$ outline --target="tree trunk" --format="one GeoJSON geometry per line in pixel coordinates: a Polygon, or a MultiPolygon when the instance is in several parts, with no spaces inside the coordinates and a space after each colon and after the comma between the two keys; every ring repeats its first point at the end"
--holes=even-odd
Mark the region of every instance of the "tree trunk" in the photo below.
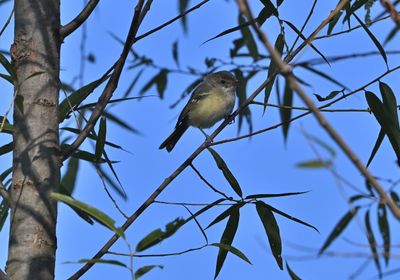
{"type": "Polygon", "coordinates": [[[58,117],[60,42],[59,32],[60,26],[60,19],[59,0],[15,0],[15,20],[14,43],[11,49],[11,56],[17,78],[15,85],[14,119],[13,137],[14,141],[13,162],[13,181],[11,191],[11,205],[9,250],[6,271],[9,279],[54,279],[54,274],[56,243],[56,227],[57,207],[55,202],[51,200],[50,193],[58,187],[60,179],[60,167],[58,163],[59,147],[58,117]]]}

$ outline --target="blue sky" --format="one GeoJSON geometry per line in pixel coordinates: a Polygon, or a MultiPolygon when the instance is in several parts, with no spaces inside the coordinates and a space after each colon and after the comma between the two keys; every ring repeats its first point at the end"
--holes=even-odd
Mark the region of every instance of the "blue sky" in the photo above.
{"type": "MultiPolygon", "coordinates": [[[[300,196],[270,199],[266,202],[283,211],[314,225],[320,233],[281,217],[277,217],[283,242],[283,257],[302,279],[347,279],[366,260],[362,258],[324,257],[300,250],[298,246],[318,250],[340,217],[349,210],[348,197],[356,193],[335,179],[329,171],[322,169],[307,170],[296,168],[297,163],[318,157],[304,135],[304,131],[317,137],[335,149],[334,169],[342,176],[364,191],[364,180],[316,122],[311,115],[292,124],[286,145],[279,129],[247,139],[215,147],[240,183],[245,194],[310,191],[300,196]]],[[[189,75],[170,74],[164,100],[154,97],[157,91],[153,87],[146,95],[153,95],[140,101],[130,101],[111,107],[110,112],[116,114],[141,132],[139,136],[109,123],[107,139],[124,147],[130,153],[109,149],[111,159],[121,161],[115,166],[129,199],[124,202],[114,193],[122,209],[129,214],[134,212],[154,189],[202,143],[203,135],[195,129],[189,129],[171,154],[158,150],[158,146],[173,129],[177,117],[185,102],[181,102],[175,109],[169,109],[189,83],[197,77],[189,75]]],[[[231,41],[241,35],[235,33],[202,45],[204,41],[229,28],[237,25],[237,9],[233,1],[213,0],[188,17],[189,33],[185,36],[178,22],[137,43],[134,47],[137,52],[153,59],[155,64],[169,68],[176,68],[170,47],[175,40],[179,40],[179,56],[182,69],[188,66],[205,72],[204,57],[217,57],[228,62],[231,41]]],[[[271,254],[265,233],[253,206],[242,207],[239,227],[233,245],[243,251],[254,265],[249,265],[233,255],[229,255],[218,279],[289,279],[287,272],[279,270],[271,254]]],[[[86,63],[85,83],[98,79],[119,56],[122,46],[110,36],[110,32],[124,39],[130,23],[135,1],[102,2],[87,23],[87,53],[95,55],[95,63],[86,63]]],[[[98,224],[90,226],[78,217],[65,205],[60,204],[58,226],[57,279],[65,279],[81,266],[63,263],[91,257],[108,239],[112,233],[98,224]]],[[[163,270],[155,269],[142,279],[213,279],[217,253],[217,248],[207,248],[186,255],[162,258],[134,258],[134,269],[149,264],[165,265],[163,270]]],[[[372,115],[364,113],[334,113],[325,115],[365,163],[380,130],[372,115]]],[[[386,67],[381,57],[373,57],[349,60],[319,67],[353,90],[386,71],[386,67]]],[[[74,197],[102,210],[115,219],[118,225],[124,221],[105,193],[100,180],[91,165],[83,163],[81,167],[74,197]]],[[[157,200],[176,202],[207,203],[220,198],[205,186],[191,170],[187,168],[157,200]]],[[[187,212],[183,207],[166,205],[151,205],[127,232],[128,241],[133,247],[149,232],[166,224],[178,217],[189,217],[187,212]]],[[[363,30],[314,43],[325,55],[341,55],[375,50],[373,43],[363,30]]],[[[179,251],[203,245],[204,241],[196,225],[191,222],[172,237],[145,252],[154,254],[179,251]]],[[[329,249],[341,256],[345,252],[369,253],[363,225],[363,216],[358,216],[341,237],[329,249]]],[[[79,31],[66,39],[62,47],[61,75],[63,81],[70,82],[79,70],[79,46],[81,35],[79,31]]],[[[177,15],[177,1],[165,1],[155,1],[139,32],[141,34],[177,15]]],[[[398,169],[395,164],[395,156],[386,140],[370,168],[375,176],[396,180],[398,169]]],[[[234,195],[209,153],[204,152],[193,163],[212,184],[229,194],[234,195]]],[[[280,8],[280,17],[301,27],[313,1],[286,1],[280,8]]],[[[129,279],[129,271],[117,266],[98,264],[81,279],[129,279]]],[[[300,69],[295,69],[295,74],[311,84],[312,88],[305,88],[308,94],[318,93],[324,96],[339,87],[300,69]]],[[[255,131],[280,122],[278,110],[269,107],[264,115],[261,107],[251,106],[255,131]]],[[[309,34],[329,13],[337,1],[319,1],[314,14],[304,33],[309,34]]],[[[368,108],[361,92],[338,104],[335,108],[368,108]]],[[[63,1],[61,6],[63,24],[75,16],[81,8],[82,2],[71,4],[63,1]]],[[[121,97],[137,72],[128,70],[123,72],[115,98],[121,97]]],[[[379,39],[383,40],[393,24],[389,19],[370,28],[379,39]]],[[[276,20],[272,18],[262,26],[270,40],[274,41],[279,31],[276,20]]],[[[226,222],[222,222],[207,231],[209,241],[218,243],[226,222]]],[[[2,116],[11,101],[12,91],[6,83],[0,82],[6,102],[0,102],[2,116]]],[[[131,94],[137,96],[142,86],[158,72],[148,68],[131,94]]],[[[226,208],[217,208],[198,219],[204,227],[226,208]]],[[[237,127],[235,123],[227,127],[216,139],[221,140],[237,136],[237,127]]],[[[248,95],[265,79],[266,73],[261,73],[248,83],[248,95]]],[[[378,273],[371,262],[357,279],[368,279],[378,273]]],[[[8,49],[12,39],[12,27],[2,37],[0,49],[8,49]]],[[[398,88],[398,73],[383,78],[393,89],[398,88]]],[[[318,57],[309,47],[294,62],[318,57]]],[[[0,18],[2,24],[10,11],[11,4],[1,5],[0,18]]],[[[11,165],[11,158],[3,155],[0,159],[0,166],[4,169],[11,165]]],[[[7,227],[0,234],[0,246],[7,247],[7,227]]],[[[127,246],[119,241],[111,250],[127,253],[127,246]]],[[[286,26],[286,34],[289,44],[293,41],[295,34],[286,26]]],[[[388,50],[396,49],[400,41],[394,40],[387,46],[388,50]]],[[[0,146],[9,142],[11,137],[0,135],[0,146]]],[[[390,56],[389,67],[397,66],[397,56],[390,56]]],[[[262,5],[257,1],[251,1],[254,11],[258,11],[262,5]]],[[[314,146],[323,158],[329,156],[324,149],[314,146]]],[[[107,256],[108,259],[117,259],[127,264],[129,259],[107,256]]],[[[1,264],[5,263],[6,258],[4,249],[0,255],[1,264]]],[[[398,235],[392,234],[393,244],[399,244],[398,235]]],[[[391,269],[398,267],[398,260],[392,259],[391,269]]],[[[72,118],[62,126],[72,126],[75,122],[72,118]]],[[[398,225],[393,221],[392,233],[398,231],[398,225]]],[[[91,101],[95,101],[101,90],[96,90],[91,101]]],[[[277,104],[274,91],[270,102],[277,104]]],[[[84,149],[93,150],[92,145],[84,144],[84,149]]],[[[296,96],[294,105],[303,106],[296,96]]],[[[338,25],[336,31],[344,30],[346,26],[338,25]]],[[[380,237],[374,223],[378,243],[380,237]]],[[[377,85],[368,89],[377,92],[377,85]]],[[[241,133],[248,133],[245,124],[241,133]]],[[[376,207],[371,208],[373,220],[376,207]]],[[[260,44],[259,52],[266,53],[260,44]]]]}

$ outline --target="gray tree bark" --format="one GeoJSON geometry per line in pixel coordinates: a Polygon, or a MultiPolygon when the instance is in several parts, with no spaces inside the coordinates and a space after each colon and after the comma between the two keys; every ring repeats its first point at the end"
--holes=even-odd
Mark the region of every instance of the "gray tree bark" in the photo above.
{"type": "Polygon", "coordinates": [[[59,0],[15,0],[15,21],[14,42],[11,49],[11,56],[17,78],[15,85],[16,100],[14,105],[14,124],[13,137],[14,141],[13,162],[13,179],[11,191],[11,205],[9,250],[6,271],[9,279],[54,279],[54,274],[56,243],[56,227],[57,207],[55,202],[51,200],[50,193],[58,187],[60,179],[60,167],[58,163],[59,149],[58,114],[59,84],[60,38],[59,34],[60,24],[60,5],[59,0]]]}

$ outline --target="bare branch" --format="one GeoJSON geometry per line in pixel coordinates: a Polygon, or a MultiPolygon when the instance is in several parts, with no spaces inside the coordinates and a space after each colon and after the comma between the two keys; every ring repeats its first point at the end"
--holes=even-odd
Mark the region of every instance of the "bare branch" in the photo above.
{"type": "MultiPolygon", "coordinates": [[[[400,221],[400,209],[387,194],[383,188],[376,179],[362,163],[361,161],[346,143],[344,140],[336,131],[325,118],[317,107],[300,86],[290,70],[288,72],[289,65],[282,60],[279,53],[275,49],[269,41],[266,35],[260,29],[253,17],[249,6],[247,0],[237,0],[237,1],[242,12],[252,24],[253,28],[264,45],[271,55],[271,59],[275,62],[280,71],[284,74],[287,82],[290,86],[299,96],[312,112],[320,124],[358,169],[369,182],[372,186],[379,194],[383,203],[387,205],[395,217],[400,221]]],[[[344,5],[349,1],[347,0],[341,0],[335,10],[339,12],[344,5]]],[[[312,40],[306,40],[308,45],[312,40]]],[[[315,37],[316,33],[314,32],[311,36],[315,37]]]]}
{"type": "Polygon", "coordinates": [[[60,28],[60,35],[63,40],[65,38],[72,33],[77,29],[86,21],[93,11],[99,2],[101,0],[90,0],[84,8],[72,21],[65,25],[60,28]]]}

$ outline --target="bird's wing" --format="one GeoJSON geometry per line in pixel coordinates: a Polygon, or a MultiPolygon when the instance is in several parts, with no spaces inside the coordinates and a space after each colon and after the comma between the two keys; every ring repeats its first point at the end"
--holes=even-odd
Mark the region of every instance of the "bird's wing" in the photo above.
{"type": "Polygon", "coordinates": [[[177,122],[176,127],[186,118],[188,113],[191,109],[193,105],[206,96],[210,92],[212,87],[207,83],[206,82],[202,82],[195,88],[188,102],[183,109],[178,118],[177,122]]]}

